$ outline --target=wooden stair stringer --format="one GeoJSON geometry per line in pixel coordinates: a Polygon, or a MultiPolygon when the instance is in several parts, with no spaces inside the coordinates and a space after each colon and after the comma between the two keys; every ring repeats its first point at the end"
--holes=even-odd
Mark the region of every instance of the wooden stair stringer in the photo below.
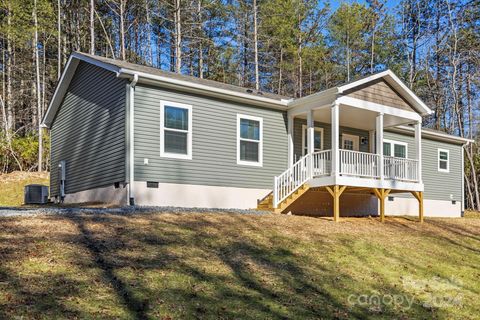
{"type": "Polygon", "coordinates": [[[284,213],[288,207],[303,196],[310,188],[310,186],[306,183],[305,183],[294,192],[280,203],[279,203],[278,207],[273,211],[276,213],[284,213]]]}

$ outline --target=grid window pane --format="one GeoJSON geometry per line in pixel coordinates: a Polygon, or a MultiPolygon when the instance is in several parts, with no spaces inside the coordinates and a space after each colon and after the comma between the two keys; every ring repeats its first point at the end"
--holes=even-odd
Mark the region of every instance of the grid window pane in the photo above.
{"type": "Polygon", "coordinates": [[[439,156],[441,160],[448,160],[448,154],[449,153],[445,152],[440,151],[439,156]]]}
{"type": "Polygon", "coordinates": [[[252,120],[246,119],[240,119],[240,137],[244,139],[256,140],[260,140],[260,125],[259,121],[252,120]]]}
{"type": "Polygon", "coordinates": [[[240,160],[245,161],[258,162],[259,160],[259,143],[257,142],[245,141],[240,141],[240,160]]]}
{"type": "Polygon", "coordinates": [[[165,152],[172,153],[182,154],[186,154],[188,153],[187,142],[187,135],[189,135],[185,132],[180,132],[165,130],[164,133],[164,148],[165,152]]]}
{"type": "Polygon", "coordinates": [[[165,117],[164,124],[165,128],[184,130],[188,130],[188,111],[187,109],[168,106],[165,106],[165,117]]]}
{"type": "Polygon", "coordinates": [[[383,155],[386,156],[391,156],[391,144],[387,142],[384,142],[383,145],[383,155]]]}
{"type": "Polygon", "coordinates": [[[353,147],[353,141],[351,140],[345,139],[344,142],[343,149],[350,150],[354,151],[352,150],[354,149],[353,147]]]}
{"type": "Polygon", "coordinates": [[[440,169],[445,170],[449,169],[448,168],[447,161],[441,160],[440,159],[439,165],[440,169]]]}
{"type": "Polygon", "coordinates": [[[406,158],[406,147],[405,145],[401,145],[395,144],[394,147],[394,155],[395,157],[406,158]]]}

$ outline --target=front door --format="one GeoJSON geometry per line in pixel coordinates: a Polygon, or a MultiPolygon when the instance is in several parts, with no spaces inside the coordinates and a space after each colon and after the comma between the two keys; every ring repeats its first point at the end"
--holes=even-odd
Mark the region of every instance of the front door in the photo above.
{"type": "Polygon", "coordinates": [[[342,134],[342,149],[350,150],[355,151],[359,151],[359,136],[355,135],[346,134],[342,134]]]}

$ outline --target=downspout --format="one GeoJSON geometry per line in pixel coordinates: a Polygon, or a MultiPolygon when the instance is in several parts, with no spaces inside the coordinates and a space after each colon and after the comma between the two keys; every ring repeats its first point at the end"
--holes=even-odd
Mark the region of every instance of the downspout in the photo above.
{"type": "Polygon", "coordinates": [[[129,86],[129,134],[128,138],[129,142],[128,144],[129,146],[129,176],[128,191],[129,205],[133,206],[135,205],[134,178],[134,101],[135,87],[138,81],[138,74],[133,74],[133,78],[129,86]]]}
{"type": "Polygon", "coordinates": [[[464,217],[465,209],[465,172],[464,174],[465,168],[464,155],[466,147],[468,147],[469,143],[468,141],[467,143],[466,143],[462,145],[461,154],[461,166],[462,170],[461,185],[461,199],[462,203],[461,210],[461,217],[464,217]]]}

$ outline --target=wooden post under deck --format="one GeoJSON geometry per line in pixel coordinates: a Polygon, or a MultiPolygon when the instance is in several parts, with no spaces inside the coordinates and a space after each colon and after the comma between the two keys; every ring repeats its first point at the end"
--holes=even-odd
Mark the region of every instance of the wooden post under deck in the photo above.
{"type": "Polygon", "coordinates": [[[333,218],[335,222],[338,222],[340,213],[339,200],[341,195],[345,190],[347,186],[343,186],[335,185],[332,187],[326,186],[326,190],[330,193],[333,198],[333,218]]]}
{"type": "Polygon", "coordinates": [[[419,191],[411,191],[411,194],[416,198],[419,203],[419,222],[422,223],[424,222],[424,215],[423,196],[423,192],[419,191]]]}
{"type": "Polygon", "coordinates": [[[385,199],[389,194],[392,191],[389,189],[382,189],[384,188],[376,189],[378,188],[373,188],[373,190],[375,194],[380,201],[380,221],[383,222],[385,221],[385,199]]]}

